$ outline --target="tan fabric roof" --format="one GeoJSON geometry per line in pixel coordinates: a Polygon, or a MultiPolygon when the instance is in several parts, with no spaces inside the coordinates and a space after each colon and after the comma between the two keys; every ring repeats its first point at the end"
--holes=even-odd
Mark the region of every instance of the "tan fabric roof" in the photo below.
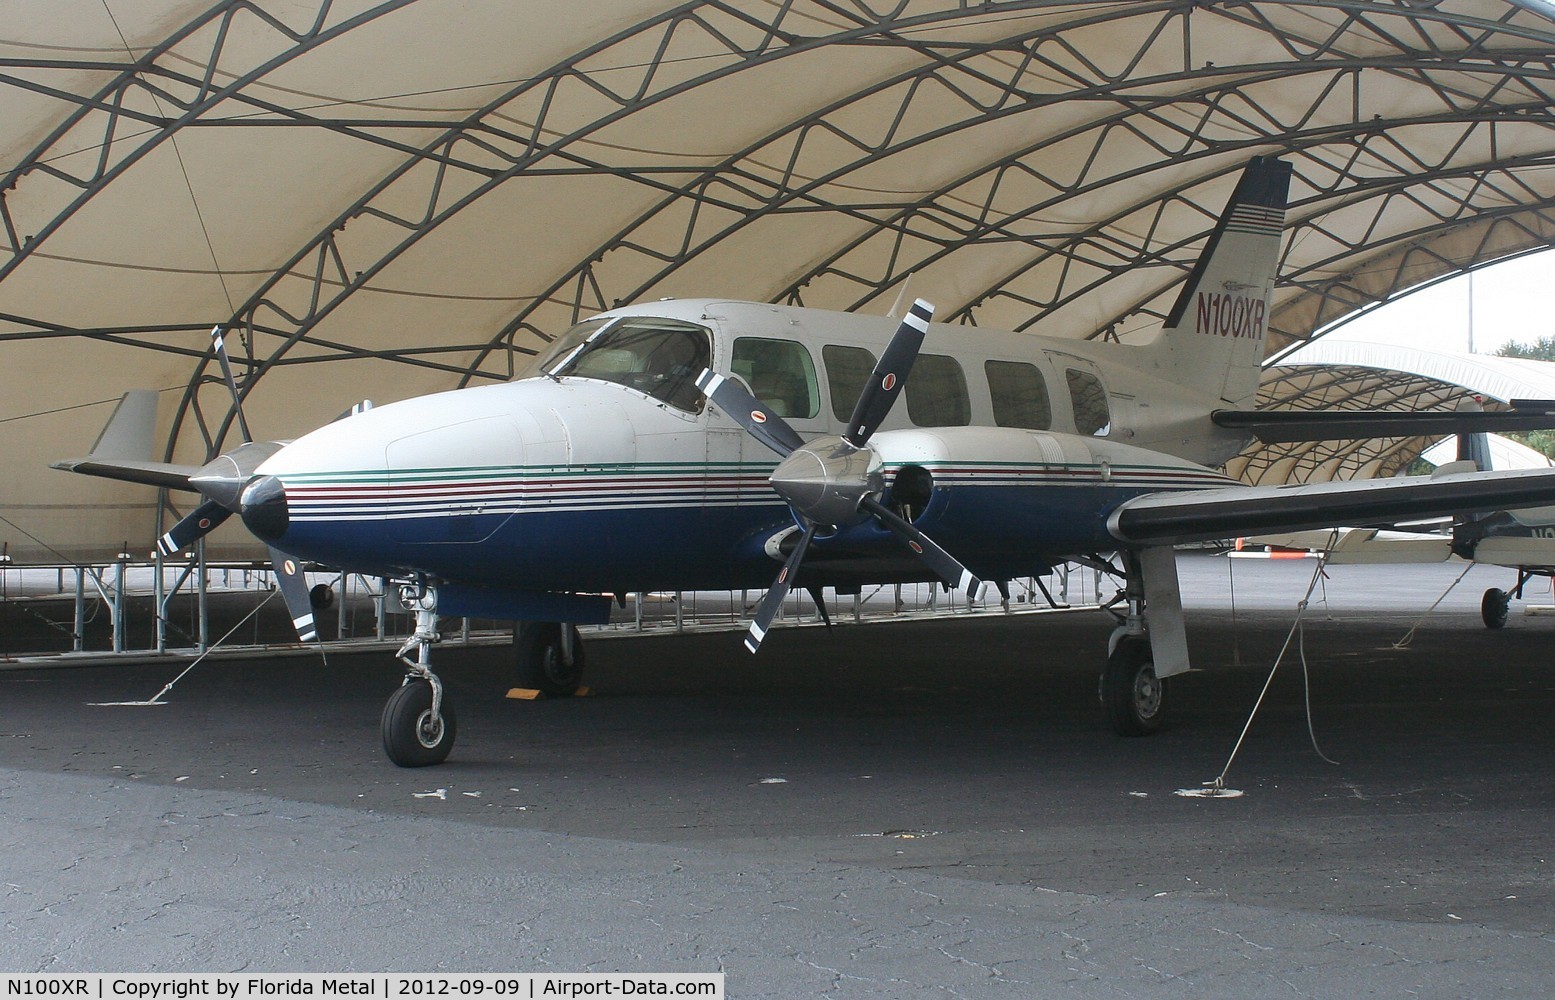
{"type": "MultiPolygon", "coordinates": [[[[126,541],[145,551],[158,530],[151,490],[73,479],[45,465],[86,450],[122,390],[160,388],[168,455],[190,462],[231,441],[226,393],[211,381],[206,330],[218,323],[235,326],[256,434],[294,437],[364,396],[380,401],[500,377],[578,315],[620,302],[666,295],[716,295],[885,312],[906,280],[958,321],[1079,337],[1150,335],[1247,156],[1284,152],[1297,171],[1273,347],[1284,347],[1337,317],[1440,274],[1551,243],[1555,25],[1542,4],[1502,2],[1113,3],[747,0],[696,3],[434,0],[16,0],[0,29],[0,101],[0,540],[25,559],[100,557],[126,541]]],[[[213,551],[237,551],[247,539],[231,525],[211,536],[213,551]]]]}

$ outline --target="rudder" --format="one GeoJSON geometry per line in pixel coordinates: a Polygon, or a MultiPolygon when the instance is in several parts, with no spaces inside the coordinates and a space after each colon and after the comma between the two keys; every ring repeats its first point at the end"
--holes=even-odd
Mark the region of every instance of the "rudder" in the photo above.
{"type": "Polygon", "coordinates": [[[1172,381],[1215,397],[1228,407],[1251,406],[1258,389],[1272,293],[1274,287],[1292,167],[1289,163],[1270,157],[1255,157],[1247,164],[1235,190],[1165,322],[1161,336],[1153,346],[1161,352],[1160,369],[1172,381]]]}

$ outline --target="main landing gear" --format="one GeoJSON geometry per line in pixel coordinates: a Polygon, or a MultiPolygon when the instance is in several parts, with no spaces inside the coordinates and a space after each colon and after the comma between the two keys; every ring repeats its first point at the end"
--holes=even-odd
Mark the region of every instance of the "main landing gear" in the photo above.
{"type": "Polygon", "coordinates": [[[406,586],[401,589],[401,603],[416,615],[416,628],[397,654],[409,669],[403,684],[387,701],[381,721],[381,734],[385,751],[390,760],[402,767],[421,767],[440,763],[448,757],[456,737],[457,725],[453,707],[445,700],[442,682],[431,670],[430,647],[441,639],[437,629],[437,593],[434,586],[406,586]],[[415,658],[408,656],[414,650],[415,658]]]}
{"type": "Polygon", "coordinates": [[[1527,569],[1519,568],[1516,583],[1510,591],[1505,591],[1498,588],[1488,588],[1483,595],[1481,605],[1482,620],[1486,628],[1494,630],[1503,628],[1507,624],[1510,600],[1514,598],[1521,600],[1526,584],[1535,578],[1543,576],[1555,578],[1555,568],[1541,567],[1537,569],[1527,569]]]}
{"type": "MultiPolygon", "coordinates": [[[[1109,725],[1117,735],[1132,737],[1149,735],[1158,731],[1163,724],[1167,702],[1167,679],[1157,675],[1151,641],[1146,625],[1143,573],[1137,559],[1125,558],[1124,589],[1118,597],[1126,603],[1126,612],[1109,639],[1108,658],[1100,678],[1099,695],[1109,725]]],[[[1103,563],[1107,570],[1116,574],[1115,568],[1103,563]]]]}
{"type": "Polygon", "coordinates": [[[1507,622],[1511,595],[1506,591],[1496,588],[1488,588],[1483,595],[1481,605],[1482,620],[1486,628],[1494,630],[1503,628],[1507,622]]]}
{"type": "Polygon", "coordinates": [[[585,663],[584,646],[575,625],[555,622],[518,622],[514,630],[515,668],[515,687],[537,692],[551,698],[570,697],[579,692],[585,663]]]}
{"type": "Polygon", "coordinates": [[[1157,677],[1148,635],[1124,635],[1117,637],[1104,669],[1100,686],[1101,698],[1109,724],[1118,735],[1133,737],[1152,734],[1160,729],[1165,715],[1167,680],[1157,677]]]}

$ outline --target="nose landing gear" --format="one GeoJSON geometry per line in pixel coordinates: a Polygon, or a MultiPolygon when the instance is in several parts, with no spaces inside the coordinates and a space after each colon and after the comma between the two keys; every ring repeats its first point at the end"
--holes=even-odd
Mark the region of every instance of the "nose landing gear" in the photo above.
{"type": "Polygon", "coordinates": [[[404,586],[401,591],[401,602],[406,609],[416,614],[416,628],[396,654],[409,669],[403,684],[387,701],[381,721],[381,733],[385,752],[392,762],[402,767],[421,767],[440,763],[448,757],[456,736],[456,718],[451,705],[445,701],[442,682],[431,669],[430,648],[441,639],[437,629],[437,594],[434,586],[404,586]],[[415,659],[408,655],[414,649],[415,659]]]}

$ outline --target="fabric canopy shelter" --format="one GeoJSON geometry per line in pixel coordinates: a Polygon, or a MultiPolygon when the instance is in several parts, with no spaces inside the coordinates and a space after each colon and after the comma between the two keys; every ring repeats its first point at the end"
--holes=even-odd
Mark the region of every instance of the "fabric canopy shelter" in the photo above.
{"type": "MultiPolygon", "coordinates": [[[[436,0],[14,0],[0,36],[0,541],[24,561],[99,560],[148,548],[168,514],[153,490],[52,473],[48,462],[84,453],[125,389],[159,390],[158,458],[197,462],[236,440],[226,390],[214,380],[207,331],[229,326],[250,422],[261,437],[295,437],[366,396],[379,402],[508,376],[576,317],[623,301],[704,294],[885,313],[908,281],[950,321],[1072,337],[1137,340],[1151,335],[1248,156],[1282,154],[1296,169],[1271,351],[1437,277],[1548,246],[1555,235],[1551,65],[1555,28],[1546,4],[1474,0],[1440,2],[1126,3],[714,0],[690,3],[436,0]]],[[[208,540],[213,558],[253,553],[241,528],[225,526],[208,540]]]]}

